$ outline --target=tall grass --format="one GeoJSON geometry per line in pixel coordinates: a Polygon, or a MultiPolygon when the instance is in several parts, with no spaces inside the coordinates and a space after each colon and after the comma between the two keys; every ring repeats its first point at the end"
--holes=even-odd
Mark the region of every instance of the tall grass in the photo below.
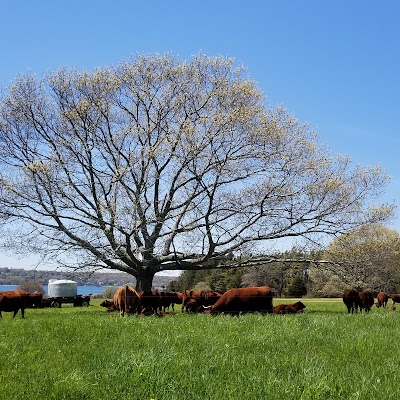
{"type": "Polygon", "coordinates": [[[0,321],[0,399],[108,399],[180,399],[222,399],[396,399],[400,394],[395,372],[400,356],[398,344],[400,333],[400,316],[398,312],[374,308],[370,314],[349,315],[341,301],[308,301],[305,313],[297,315],[245,315],[240,317],[176,314],[161,318],[132,316],[122,319],[116,314],[109,314],[97,305],[87,308],[72,308],[27,310],[25,320],[5,313],[0,321]]]}

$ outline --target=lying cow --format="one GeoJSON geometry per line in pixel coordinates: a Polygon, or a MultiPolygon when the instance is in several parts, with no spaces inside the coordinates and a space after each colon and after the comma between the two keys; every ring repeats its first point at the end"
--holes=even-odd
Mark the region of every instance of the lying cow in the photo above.
{"type": "Polygon", "coordinates": [[[293,304],[282,304],[275,307],[273,307],[273,313],[276,314],[294,314],[303,312],[304,308],[306,308],[306,306],[300,301],[297,302],[293,304]]]}
{"type": "Polygon", "coordinates": [[[375,303],[378,308],[381,307],[386,307],[388,302],[389,296],[387,292],[383,291],[377,295],[377,302],[375,303]]]}
{"type": "Polygon", "coordinates": [[[209,306],[210,313],[215,314],[223,313],[233,315],[240,315],[241,313],[254,312],[271,313],[273,312],[272,303],[272,292],[270,288],[266,286],[261,287],[235,288],[227,291],[216,301],[214,305],[209,306]]]}
{"type": "Polygon", "coordinates": [[[107,312],[112,312],[116,310],[117,309],[113,301],[105,300],[101,303],[100,302],[100,306],[105,307],[107,308],[107,312]]]}
{"type": "Polygon", "coordinates": [[[34,292],[25,292],[21,290],[10,291],[0,292],[0,317],[2,317],[2,311],[7,312],[14,312],[13,319],[21,308],[21,317],[24,318],[25,308],[30,308],[39,307],[41,303],[43,295],[42,293],[34,292]]]}

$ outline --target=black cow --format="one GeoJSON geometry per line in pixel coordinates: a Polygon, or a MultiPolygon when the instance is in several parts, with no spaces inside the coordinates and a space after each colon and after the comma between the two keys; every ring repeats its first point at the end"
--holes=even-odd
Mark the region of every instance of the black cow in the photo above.
{"type": "Polygon", "coordinates": [[[350,289],[345,291],[342,296],[344,304],[345,304],[348,310],[348,313],[353,313],[358,311],[358,308],[362,309],[362,304],[359,293],[358,291],[354,289],[350,289]]]}

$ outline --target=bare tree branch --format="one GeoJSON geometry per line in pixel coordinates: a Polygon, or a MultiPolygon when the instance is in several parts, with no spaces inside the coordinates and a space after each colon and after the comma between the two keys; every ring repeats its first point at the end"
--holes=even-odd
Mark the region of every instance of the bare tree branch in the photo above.
{"type": "Polygon", "coordinates": [[[389,177],[378,168],[352,167],[348,158],[331,156],[325,148],[317,145],[315,133],[305,124],[301,124],[282,107],[267,108],[264,96],[241,68],[235,68],[233,59],[200,55],[184,63],[168,54],[163,56],[139,56],[114,68],[85,72],[64,68],[40,79],[32,75],[21,76],[0,101],[0,222],[4,235],[13,239],[16,249],[21,241],[28,243],[25,250],[53,256],[57,253],[59,263],[79,268],[96,266],[128,272],[137,278],[139,286],[148,288],[155,273],[163,270],[232,267],[255,264],[261,260],[236,260],[249,245],[264,253],[263,263],[273,261],[267,244],[287,238],[302,238],[316,242],[371,222],[384,222],[394,210],[391,205],[374,205],[373,201],[382,191],[389,177]]]}

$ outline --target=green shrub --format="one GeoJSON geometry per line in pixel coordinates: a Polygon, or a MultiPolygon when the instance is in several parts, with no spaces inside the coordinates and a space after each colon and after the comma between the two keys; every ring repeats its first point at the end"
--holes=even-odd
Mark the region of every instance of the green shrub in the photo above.
{"type": "Polygon", "coordinates": [[[117,287],[109,287],[105,288],[102,294],[102,298],[108,299],[112,299],[117,289],[117,287]]]}

